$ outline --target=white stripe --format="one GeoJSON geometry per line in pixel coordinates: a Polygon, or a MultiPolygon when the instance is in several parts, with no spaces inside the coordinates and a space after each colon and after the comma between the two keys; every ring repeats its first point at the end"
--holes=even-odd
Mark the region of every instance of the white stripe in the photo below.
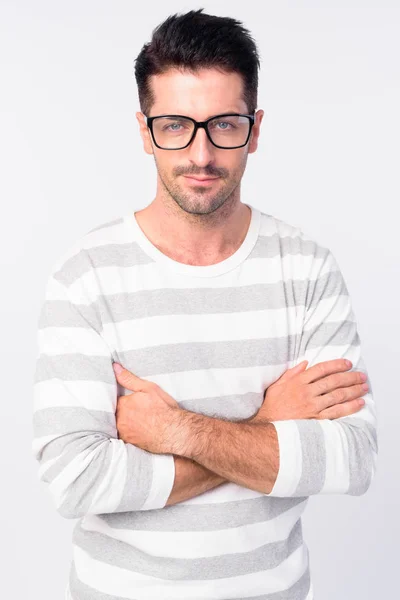
{"type": "Polygon", "coordinates": [[[109,527],[105,521],[95,515],[87,515],[81,525],[82,529],[98,532],[117,540],[124,542],[145,553],[152,554],[156,551],[157,555],[165,557],[184,560],[242,553],[255,550],[267,543],[279,542],[287,539],[293,527],[304,511],[307,499],[278,516],[270,520],[222,529],[207,531],[162,531],[140,530],[109,527]]]}
{"type": "Polygon", "coordinates": [[[279,446],[279,455],[280,453],[278,474],[273,488],[269,496],[288,497],[292,496],[296,489],[302,473],[302,456],[301,437],[296,422],[292,420],[271,421],[277,431],[279,446]]]}
{"type": "Polygon", "coordinates": [[[101,381],[70,380],[66,381],[54,378],[35,383],[34,388],[34,411],[47,408],[60,407],[81,407],[90,410],[100,410],[115,413],[116,409],[117,393],[116,383],[108,383],[101,381]]]}
{"type": "MultiPolygon", "coordinates": [[[[144,338],[146,342],[146,347],[153,347],[163,344],[174,344],[185,343],[190,339],[191,343],[200,342],[204,343],[242,340],[259,340],[272,341],[277,338],[302,334],[302,309],[297,307],[290,308],[229,312],[223,313],[162,315],[126,320],[104,324],[103,333],[109,347],[118,347],[121,351],[142,348],[144,338]]],[[[329,322],[339,320],[342,308],[332,309],[329,322]]],[[[79,343],[82,335],[82,347],[85,348],[86,340],[80,331],[73,334],[79,343]]],[[[334,298],[329,298],[319,303],[328,307],[334,298]]],[[[313,328],[319,322],[313,318],[313,322],[308,326],[306,331],[313,328]]],[[[338,303],[346,302],[346,297],[338,296],[338,303]]],[[[89,348],[92,340],[88,338],[87,343],[89,348]]]]}
{"type": "Polygon", "coordinates": [[[253,596],[283,591],[295,584],[304,573],[308,565],[308,554],[304,543],[276,568],[238,576],[208,580],[188,580],[172,581],[144,575],[136,572],[120,568],[95,560],[86,552],[77,546],[73,545],[73,556],[78,578],[85,584],[104,594],[119,596],[132,600],[196,600],[209,598],[213,600],[231,598],[239,598],[247,595],[250,589],[253,596]]]}
{"type": "Polygon", "coordinates": [[[349,451],[347,437],[340,424],[330,420],[320,420],[319,422],[323,431],[326,454],[325,482],[320,492],[322,494],[327,493],[344,494],[348,492],[350,483],[349,462],[348,453],[349,451]]]}
{"type": "MultiPolygon", "coordinates": [[[[278,338],[301,333],[301,320],[298,316],[298,310],[295,306],[289,309],[263,310],[200,314],[175,314],[123,320],[116,323],[104,323],[103,333],[110,347],[118,347],[121,351],[135,349],[143,347],[143,340],[146,340],[146,347],[155,347],[161,344],[175,344],[184,343],[191,339],[191,342],[208,343],[241,340],[269,340],[266,338],[278,338]]],[[[76,332],[75,337],[79,345],[81,332],[76,332]]],[[[82,338],[82,348],[87,341],[82,338]]],[[[88,339],[88,346],[92,340],[88,339]]]]}
{"type": "MultiPolygon", "coordinates": [[[[118,267],[114,265],[107,267],[96,267],[86,272],[69,286],[69,294],[72,301],[78,303],[87,304],[94,300],[83,291],[100,289],[107,291],[107,295],[122,293],[131,293],[148,290],[189,289],[211,288],[209,278],[199,278],[183,277],[172,270],[165,272],[161,269],[158,263],[151,262],[130,267],[118,267]]],[[[310,286],[314,277],[310,277],[310,270],[314,260],[315,278],[320,268],[320,259],[314,259],[312,255],[291,255],[282,257],[278,256],[273,259],[260,257],[247,260],[241,265],[240,276],[234,283],[235,288],[254,285],[259,286],[265,284],[282,283],[282,272],[296,273],[296,279],[310,279],[310,286]]],[[[231,271],[214,278],[211,285],[213,289],[231,288],[233,284],[231,271]]],[[[52,292],[50,288],[48,299],[52,300],[52,292]]]]}
{"type": "Polygon", "coordinates": [[[173,487],[175,478],[175,471],[174,456],[171,454],[152,454],[152,478],[150,491],[141,510],[162,508],[166,505],[173,487]]]}
{"type": "MultiPolygon", "coordinates": [[[[173,373],[159,374],[145,377],[147,380],[155,382],[178,401],[182,398],[186,400],[212,397],[213,406],[209,408],[218,411],[218,399],[215,405],[215,398],[235,394],[245,394],[251,392],[258,393],[262,392],[286,370],[286,366],[265,364],[256,367],[214,368],[180,371],[173,373]]],[[[206,409],[205,402],[201,406],[206,409]]]]}
{"type": "Polygon", "coordinates": [[[234,501],[247,500],[267,495],[265,494],[228,481],[216,487],[184,501],[180,501],[179,505],[190,505],[194,504],[198,505],[207,504],[215,504],[234,501]]]}
{"type": "Polygon", "coordinates": [[[43,462],[41,463],[39,468],[37,472],[40,480],[45,480],[44,476],[47,470],[54,464],[58,461],[61,454],[54,458],[47,460],[49,461],[43,462]]]}
{"type": "Polygon", "coordinates": [[[79,327],[49,326],[38,330],[37,339],[41,354],[49,355],[49,356],[62,354],[77,353],[110,358],[110,350],[105,341],[92,327],[79,327]]]}
{"type": "Polygon", "coordinates": [[[38,456],[46,444],[59,437],[58,434],[53,434],[51,435],[43,436],[33,439],[31,446],[32,452],[35,458],[38,459],[38,456]]]}
{"type": "Polygon", "coordinates": [[[350,305],[350,300],[348,295],[333,295],[318,301],[318,305],[313,308],[310,316],[304,324],[303,333],[307,335],[308,332],[313,331],[316,327],[328,325],[337,323],[338,327],[344,320],[347,320],[355,323],[355,317],[350,305]]]}

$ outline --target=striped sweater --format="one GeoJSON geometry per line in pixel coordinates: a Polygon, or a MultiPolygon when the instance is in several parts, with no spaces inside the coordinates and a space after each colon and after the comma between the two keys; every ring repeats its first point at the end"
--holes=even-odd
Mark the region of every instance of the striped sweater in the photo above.
{"type": "Polygon", "coordinates": [[[143,233],[133,212],[88,231],[52,266],[38,322],[38,350],[34,383],[33,453],[39,464],[38,476],[47,486],[59,515],[77,520],[72,533],[73,554],[64,598],[76,600],[204,600],[209,599],[310,600],[314,598],[308,549],[302,535],[302,515],[311,494],[365,494],[376,471],[377,451],[376,412],[371,387],[360,412],[336,420],[300,419],[274,421],[280,448],[279,472],[272,492],[266,495],[228,481],[189,500],[166,506],[175,479],[174,457],[170,454],[153,454],[118,438],[115,417],[117,396],[132,393],[117,384],[111,363],[115,360],[140,377],[156,382],[185,409],[231,421],[252,417],[262,404],[264,391],[288,369],[306,358],[311,365],[331,359],[349,357],[355,370],[366,372],[355,319],[345,281],[331,252],[305,235],[300,229],[251,206],[251,222],[243,243],[232,255],[218,263],[205,266],[182,264],[162,253],[143,233]]]}

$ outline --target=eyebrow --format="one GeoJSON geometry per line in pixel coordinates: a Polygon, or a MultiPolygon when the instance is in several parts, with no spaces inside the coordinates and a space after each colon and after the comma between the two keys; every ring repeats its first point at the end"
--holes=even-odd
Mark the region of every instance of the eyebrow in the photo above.
{"type": "MultiPolygon", "coordinates": [[[[246,113],[242,113],[238,110],[233,109],[229,110],[225,110],[224,112],[220,113],[214,113],[205,118],[204,121],[205,121],[212,117],[219,116],[223,116],[233,114],[248,114],[246,113]]],[[[189,115],[185,115],[180,113],[176,113],[170,112],[171,113],[163,112],[165,113],[160,113],[160,115],[178,115],[184,117],[189,117],[189,115]]]]}

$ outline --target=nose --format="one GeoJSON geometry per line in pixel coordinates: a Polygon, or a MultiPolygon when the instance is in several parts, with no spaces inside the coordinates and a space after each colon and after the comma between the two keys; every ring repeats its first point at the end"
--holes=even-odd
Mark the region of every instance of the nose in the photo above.
{"type": "Polygon", "coordinates": [[[208,138],[206,132],[203,128],[199,128],[196,133],[195,137],[191,143],[188,148],[189,154],[189,159],[194,163],[199,166],[204,167],[208,165],[214,158],[214,152],[215,148],[208,138]]]}

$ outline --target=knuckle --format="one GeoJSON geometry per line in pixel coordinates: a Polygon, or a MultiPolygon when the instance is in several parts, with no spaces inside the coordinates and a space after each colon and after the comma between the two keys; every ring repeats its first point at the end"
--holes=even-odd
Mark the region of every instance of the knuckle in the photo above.
{"type": "Polygon", "coordinates": [[[316,382],[318,387],[318,391],[321,393],[325,393],[328,391],[329,387],[329,379],[327,378],[322,378],[316,382]]]}
{"type": "Polygon", "coordinates": [[[331,376],[331,381],[332,385],[336,388],[340,386],[342,381],[341,382],[342,378],[339,373],[331,376]]]}
{"type": "Polygon", "coordinates": [[[311,411],[312,414],[318,414],[319,410],[318,399],[315,397],[312,397],[308,398],[307,404],[309,411],[311,411]]]}
{"type": "Polygon", "coordinates": [[[345,399],[346,395],[346,394],[343,388],[341,388],[334,390],[332,393],[332,395],[335,401],[341,402],[345,399]]]}
{"type": "Polygon", "coordinates": [[[328,367],[325,362],[321,362],[316,365],[318,372],[319,375],[322,376],[326,375],[328,372],[328,367]]]}

